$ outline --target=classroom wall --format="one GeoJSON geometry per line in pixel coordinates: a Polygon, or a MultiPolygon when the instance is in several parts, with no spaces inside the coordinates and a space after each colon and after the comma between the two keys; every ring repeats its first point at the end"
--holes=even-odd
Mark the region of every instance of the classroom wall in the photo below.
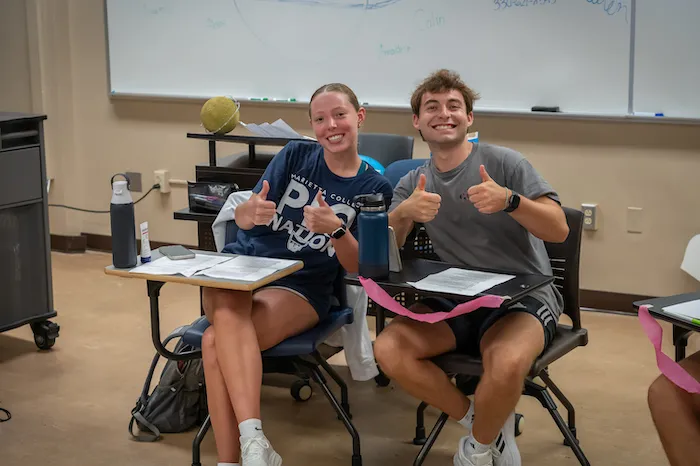
{"type": "MultiPolygon", "coordinates": [[[[698,289],[698,284],[679,269],[685,245],[694,234],[700,233],[700,196],[696,195],[697,177],[700,172],[700,130],[698,126],[580,121],[549,121],[525,118],[476,116],[475,127],[484,141],[510,146],[524,153],[559,192],[564,204],[576,207],[585,202],[599,204],[599,231],[585,233],[580,284],[584,289],[640,294],[663,295],[698,289]],[[643,233],[633,234],[626,231],[626,213],[629,206],[643,208],[643,233]]],[[[109,179],[113,173],[127,170],[143,172],[145,186],[151,183],[153,169],[169,168],[172,178],[194,179],[194,165],[208,160],[206,143],[185,138],[187,131],[200,131],[198,116],[201,103],[113,100],[108,99],[103,0],[27,0],[30,63],[35,63],[31,73],[34,110],[47,112],[49,175],[55,179],[50,200],[93,209],[108,209],[110,194],[109,179]]],[[[197,244],[195,224],[172,219],[172,212],[187,205],[183,188],[174,188],[170,195],[152,194],[136,207],[137,221],[149,220],[152,240],[197,244]]],[[[50,213],[52,234],[77,234],[81,232],[109,235],[109,216],[75,213],[53,208],[50,213]]],[[[415,157],[427,157],[428,149],[413,130],[409,113],[386,113],[370,110],[365,132],[392,132],[416,136],[415,157]]],[[[260,122],[283,118],[302,133],[310,134],[306,109],[244,104],[241,111],[245,121],[260,122]]],[[[218,145],[221,154],[243,151],[245,147],[228,144],[218,145]]],[[[27,57],[15,56],[14,61],[27,62],[27,57]]]]}
{"type": "Polygon", "coordinates": [[[0,109],[12,108],[18,111],[32,111],[28,42],[27,20],[25,0],[1,0],[0,6],[0,109]]]}

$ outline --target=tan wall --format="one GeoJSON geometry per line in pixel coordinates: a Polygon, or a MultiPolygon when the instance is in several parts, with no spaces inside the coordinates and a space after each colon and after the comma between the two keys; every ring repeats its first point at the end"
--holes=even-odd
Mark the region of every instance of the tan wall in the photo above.
{"type": "MultiPolygon", "coordinates": [[[[475,127],[486,141],[506,145],[523,152],[559,192],[565,205],[578,206],[583,202],[599,203],[600,229],[585,235],[581,276],[583,288],[617,292],[662,295],[696,289],[698,284],[678,269],[686,243],[693,234],[700,233],[700,196],[696,193],[700,168],[700,128],[694,126],[576,121],[550,121],[522,118],[485,117],[477,115],[475,127]],[[626,233],[626,207],[643,207],[644,227],[642,234],[626,233]]],[[[167,167],[174,178],[194,178],[194,165],[208,160],[206,143],[185,138],[187,131],[199,131],[198,113],[201,103],[188,103],[112,100],[108,98],[102,0],[28,0],[37,10],[38,19],[49,10],[57,15],[52,27],[40,34],[29,16],[29,39],[40,44],[30,48],[30,62],[40,50],[41,80],[33,69],[33,82],[41,82],[43,87],[32,91],[43,95],[42,108],[49,114],[50,173],[56,180],[53,199],[97,210],[109,207],[109,178],[115,172],[127,170],[143,172],[145,185],[150,183],[153,170],[167,167]]],[[[149,220],[153,240],[196,244],[196,228],[192,223],[172,220],[172,212],[187,205],[183,189],[175,188],[170,195],[153,194],[137,206],[137,221],[149,220]]],[[[52,232],[70,231],[109,234],[109,216],[67,213],[51,210],[52,232]]],[[[303,109],[245,105],[242,109],[245,121],[260,122],[282,117],[300,131],[309,134],[308,120],[303,109]]],[[[370,111],[365,130],[416,135],[410,125],[410,114],[370,111]]],[[[220,153],[239,152],[245,147],[219,144],[220,153]]],[[[417,139],[415,156],[427,157],[427,147],[417,139]]]]}
{"type": "Polygon", "coordinates": [[[30,75],[26,8],[24,0],[1,0],[0,5],[0,111],[13,111],[28,112],[32,110],[30,75]]]}

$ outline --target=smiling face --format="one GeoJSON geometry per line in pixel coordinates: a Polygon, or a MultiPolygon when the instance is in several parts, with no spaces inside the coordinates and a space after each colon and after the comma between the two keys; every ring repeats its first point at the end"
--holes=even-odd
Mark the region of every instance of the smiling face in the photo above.
{"type": "Polygon", "coordinates": [[[461,144],[466,138],[469,127],[473,121],[473,113],[468,110],[462,93],[456,90],[451,90],[442,92],[425,92],[421,98],[419,114],[413,114],[413,126],[420,131],[424,140],[429,143],[449,146],[461,144]]]}
{"type": "Polygon", "coordinates": [[[310,114],[311,124],[317,140],[326,151],[333,153],[342,153],[350,151],[357,151],[358,130],[365,118],[365,109],[361,107],[357,109],[346,94],[340,91],[326,91],[315,95],[310,105],[310,114]]]}

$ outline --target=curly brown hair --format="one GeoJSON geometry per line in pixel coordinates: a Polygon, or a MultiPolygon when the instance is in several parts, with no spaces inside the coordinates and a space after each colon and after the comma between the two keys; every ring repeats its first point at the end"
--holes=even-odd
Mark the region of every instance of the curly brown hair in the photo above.
{"type": "Polygon", "coordinates": [[[466,105],[467,113],[473,112],[474,102],[479,99],[479,94],[465,84],[462,80],[458,73],[446,69],[442,69],[435,72],[422,81],[412,94],[411,101],[411,106],[413,113],[418,116],[423,95],[427,92],[434,93],[439,93],[454,90],[459,91],[462,95],[466,105]]]}

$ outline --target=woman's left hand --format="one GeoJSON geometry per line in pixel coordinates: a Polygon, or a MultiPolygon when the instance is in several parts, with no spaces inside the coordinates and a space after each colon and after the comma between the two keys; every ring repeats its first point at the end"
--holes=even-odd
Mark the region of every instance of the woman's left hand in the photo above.
{"type": "Polygon", "coordinates": [[[316,197],[316,202],[318,203],[318,207],[310,205],[304,207],[304,219],[306,226],[311,232],[319,234],[330,234],[342,226],[342,221],[335,213],[325,201],[322,196],[321,191],[319,191],[316,197]]]}

